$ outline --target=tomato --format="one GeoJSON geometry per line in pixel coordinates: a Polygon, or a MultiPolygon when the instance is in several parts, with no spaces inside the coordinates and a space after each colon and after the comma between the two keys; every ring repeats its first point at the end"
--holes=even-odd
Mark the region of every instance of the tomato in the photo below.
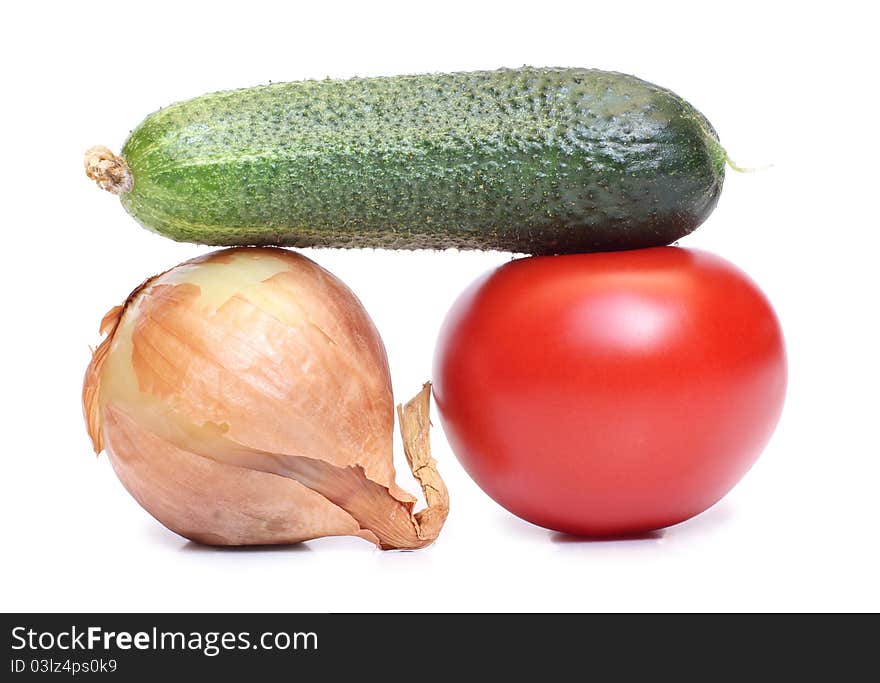
{"type": "Polygon", "coordinates": [[[517,259],[482,277],[460,296],[443,324],[435,356],[434,393],[444,430],[455,454],[480,488],[515,515],[546,528],[582,535],[624,535],[666,527],[705,511],[731,489],[754,463],[773,432],[783,406],[788,370],[780,325],[768,300],[747,276],[731,264],[710,253],[674,247],[617,252],[517,259]]]}

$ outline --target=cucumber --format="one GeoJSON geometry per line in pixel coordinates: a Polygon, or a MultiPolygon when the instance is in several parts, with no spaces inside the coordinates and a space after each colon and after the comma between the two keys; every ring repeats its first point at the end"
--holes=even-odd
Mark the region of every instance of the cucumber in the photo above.
{"type": "Polygon", "coordinates": [[[119,194],[124,207],[142,226],[175,240],[215,245],[268,245],[344,247],[493,249],[536,254],[549,254],[648,247],[671,243],[698,227],[715,207],[722,187],[726,156],[710,123],[692,106],[672,92],[629,75],[577,68],[523,68],[481,72],[284,83],[205,95],[173,105],[152,114],[131,133],[119,158],[104,147],[89,150],[86,171],[103,187],[119,194]]]}

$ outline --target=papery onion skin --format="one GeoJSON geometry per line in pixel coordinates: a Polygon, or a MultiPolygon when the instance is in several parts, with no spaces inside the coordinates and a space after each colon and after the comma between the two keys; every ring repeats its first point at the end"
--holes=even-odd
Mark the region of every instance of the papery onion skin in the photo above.
{"type": "MultiPolygon", "coordinates": [[[[412,515],[415,498],[396,486],[392,459],[393,401],[386,353],[381,338],[360,302],[341,281],[302,255],[282,249],[242,248],[215,252],[183,264],[149,280],[104,318],[102,330],[107,336],[94,355],[85,377],[83,396],[86,419],[96,452],[106,448],[117,476],[140,504],[168,528],[194,541],[224,545],[287,543],[334,535],[357,535],[385,548],[418,548],[434,541],[447,514],[448,498],[436,499],[434,479],[439,479],[426,446],[415,446],[420,464],[416,474],[434,500],[430,516],[412,515]]],[[[420,400],[418,413],[427,421],[427,404],[420,400]]],[[[405,439],[409,458],[414,441],[405,439]]]]}
{"type": "Polygon", "coordinates": [[[131,417],[109,406],[105,412],[109,435],[108,450],[114,471],[129,493],[148,511],[171,530],[193,541],[213,545],[289,544],[328,535],[328,529],[348,535],[359,535],[372,542],[379,543],[374,534],[363,531],[343,510],[328,508],[326,499],[288,478],[219,463],[178,448],[139,426],[131,417]]]}

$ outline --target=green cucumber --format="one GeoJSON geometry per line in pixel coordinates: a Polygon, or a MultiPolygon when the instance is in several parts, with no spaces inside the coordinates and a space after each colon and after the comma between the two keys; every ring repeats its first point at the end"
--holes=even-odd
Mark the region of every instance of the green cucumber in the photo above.
{"type": "Polygon", "coordinates": [[[698,227],[714,208],[722,187],[726,156],[711,125],[693,106],[670,91],[628,75],[575,68],[524,68],[483,72],[283,83],[206,95],[170,106],[149,116],[130,135],[119,158],[105,148],[92,148],[86,158],[87,171],[101,186],[121,195],[123,206],[145,227],[175,240],[217,245],[494,249],[539,254],[640,248],[671,243],[698,227]]]}

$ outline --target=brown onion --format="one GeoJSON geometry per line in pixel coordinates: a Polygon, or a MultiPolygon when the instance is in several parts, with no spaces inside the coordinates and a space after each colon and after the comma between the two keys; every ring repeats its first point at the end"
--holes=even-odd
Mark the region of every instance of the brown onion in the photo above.
{"type": "Polygon", "coordinates": [[[448,494],[431,458],[428,442],[429,385],[398,411],[407,459],[424,492],[428,507],[414,515],[415,498],[396,485],[392,456],[394,409],[389,370],[383,342],[361,303],[341,281],[299,253],[273,248],[241,248],[218,251],[184,263],[145,282],[105,316],[100,330],[107,335],[94,354],[85,376],[82,403],[96,453],[106,449],[118,478],[139,503],[170,530],[201,543],[228,545],[293,543],[325,536],[356,535],[385,548],[421,548],[436,539],[448,513],[448,494]]]}

